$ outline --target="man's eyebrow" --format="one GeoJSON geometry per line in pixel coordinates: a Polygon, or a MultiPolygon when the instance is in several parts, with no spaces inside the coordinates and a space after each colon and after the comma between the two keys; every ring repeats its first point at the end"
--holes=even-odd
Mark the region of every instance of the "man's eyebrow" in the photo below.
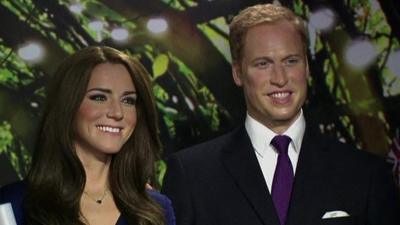
{"type": "Polygon", "coordinates": [[[286,58],[295,57],[300,57],[303,55],[295,53],[293,54],[291,54],[285,57],[286,60],[286,58]]]}
{"type": "Polygon", "coordinates": [[[254,62],[258,60],[262,60],[273,61],[270,57],[266,56],[259,56],[261,57],[257,57],[250,61],[254,62]]]}

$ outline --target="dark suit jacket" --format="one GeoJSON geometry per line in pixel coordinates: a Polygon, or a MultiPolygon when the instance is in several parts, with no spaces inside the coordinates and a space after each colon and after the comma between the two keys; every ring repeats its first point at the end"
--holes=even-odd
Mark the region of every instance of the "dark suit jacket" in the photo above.
{"type": "MultiPolygon", "coordinates": [[[[230,133],[213,140],[179,152],[170,156],[162,192],[170,197],[177,217],[177,225],[279,225],[278,217],[251,143],[244,126],[230,133]]],[[[343,225],[347,224],[384,225],[400,225],[400,204],[399,195],[389,170],[385,162],[372,155],[336,141],[327,138],[307,128],[303,141],[298,161],[290,206],[287,219],[287,225],[309,225],[328,224],[343,225]],[[338,210],[346,211],[351,217],[321,219],[326,212],[338,210]]]]}
{"type": "MultiPolygon", "coordinates": [[[[25,225],[24,219],[23,200],[24,194],[26,190],[26,182],[19,182],[0,188],[0,204],[2,204],[10,202],[12,205],[14,215],[16,219],[17,225],[25,225]]],[[[166,225],[175,225],[175,218],[173,210],[171,205],[171,201],[165,196],[155,191],[149,190],[148,192],[152,198],[158,202],[164,210],[166,221],[166,225]]],[[[126,225],[127,222],[122,214],[117,221],[116,225],[126,225]]]]}

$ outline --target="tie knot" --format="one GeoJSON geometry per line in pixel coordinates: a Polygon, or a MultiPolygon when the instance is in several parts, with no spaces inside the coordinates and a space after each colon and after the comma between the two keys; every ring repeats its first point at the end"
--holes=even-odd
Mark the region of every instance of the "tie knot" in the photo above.
{"type": "Polygon", "coordinates": [[[271,143],[276,149],[279,153],[279,154],[282,153],[287,154],[288,150],[289,143],[291,142],[291,138],[289,136],[283,135],[277,135],[272,139],[271,143]]]}

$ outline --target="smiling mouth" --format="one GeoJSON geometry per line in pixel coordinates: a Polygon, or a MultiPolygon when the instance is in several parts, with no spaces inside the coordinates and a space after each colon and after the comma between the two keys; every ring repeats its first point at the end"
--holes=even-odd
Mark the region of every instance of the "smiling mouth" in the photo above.
{"type": "Polygon", "coordinates": [[[268,95],[272,97],[272,98],[283,99],[288,97],[291,93],[292,92],[274,92],[268,95]]]}
{"type": "Polygon", "coordinates": [[[115,127],[100,125],[95,126],[100,130],[104,132],[113,133],[119,133],[123,130],[121,129],[123,128],[115,127]]]}

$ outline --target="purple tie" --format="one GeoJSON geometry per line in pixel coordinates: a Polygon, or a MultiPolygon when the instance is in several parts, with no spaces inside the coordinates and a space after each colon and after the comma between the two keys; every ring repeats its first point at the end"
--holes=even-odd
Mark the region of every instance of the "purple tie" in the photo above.
{"type": "Polygon", "coordinates": [[[271,143],[275,148],[278,152],[278,158],[274,176],[272,185],[272,189],[271,193],[274,204],[277,211],[280,222],[281,225],[284,225],[286,221],[286,218],[289,205],[292,188],[294,175],[292,165],[288,155],[288,147],[291,140],[289,136],[283,135],[277,135],[272,139],[271,143]]]}

